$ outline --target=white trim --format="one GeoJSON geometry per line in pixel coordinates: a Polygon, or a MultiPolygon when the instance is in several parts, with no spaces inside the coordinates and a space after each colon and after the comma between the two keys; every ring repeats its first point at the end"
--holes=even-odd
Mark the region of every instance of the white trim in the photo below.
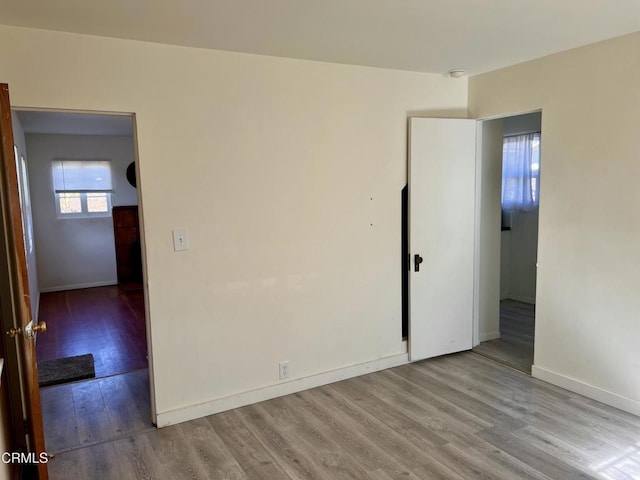
{"type": "Polygon", "coordinates": [[[595,400],[635,415],[640,416],[640,402],[597,387],[584,382],[552,371],[538,366],[532,365],[532,376],[539,379],[595,400]]]}
{"type": "Polygon", "coordinates": [[[501,335],[499,331],[495,331],[491,332],[484,332],[480,333],[480,337],[479,338],[480,342],[488,341],[491,340],[498,339],[502,336],[501,335]]]}
{"type": "Polygon", "coordinates": [[[482,121],[476,121],[476,147],[475,170],[475,181],[474,244],[473,300],[472,317],[472,347],[477,345],[482,341],[480,330],[480,271],[481,249],[482,205],[482,168],[484,159],[482,154],[483,142],[483,131],[484,125],[482,121]]]}
{"type": "Polygon", "coordinates": [[[32,313],[32,317],[35,321],[36,325],[37,324],[39,316],[40,304],[41,293],[39,290],[37,294],[37,299],[36,299],[34,311],[32,313]]]}
{"type": "Polygon", "coordinates": [[[41,293],[58,292],[56,291],[73,290],[78,289],[91,288],[105,286],[110,286],[117,285],[117,280],[107,280],[109,281],[93,282],[82,284],[65,285],[43,288],[41,289],[41,293]]]}
{"type": "Polygon", "coordinates": [[[203,403],[157,413],[156,421],[157,427],[164,427],[217,413],[305,390],[377,371],[402,365],[409,363],[408,354],[404,353],[373,361],[342,368],[253,390],[248,391],[212,400],[203,403]]]}

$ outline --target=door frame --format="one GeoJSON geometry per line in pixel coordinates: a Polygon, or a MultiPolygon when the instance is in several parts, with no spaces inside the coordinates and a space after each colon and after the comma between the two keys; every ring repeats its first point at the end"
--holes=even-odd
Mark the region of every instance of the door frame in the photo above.
{"type": "Polygon", "coordinates": [[[150,396],[151,421],[155,426],[157,421],[152,348],[151,324],[149,302],[146,244],[146,235],[144,219],[144,211],[142,193],[142,184],[140,172],[138,132],[137,123],[137,117],[135,112],[126,112],[72,109],[54,108],[24,107],[16,105],[11,110],[56,113],[67,113],[100,115],[121,116],[126,116],[132,118],[132,134],[134,150],[134,158],[137,188],[136,186],[138,204],[139,228],[139,232],[141,247],[142,269],[145,315],[145,329],[146,333],[150,396]]]}
{"type": "Polygon", "coordinates": [[[122,112],[89,110],[69,109],[51,108],[25,107],[18,105],[11,105],[11,111],[27,111],[51,113],[70,113],[99,115],[122,116],[130,117],[132,121],[132,135],[134,150],[135,173],[136,173],[138,209],[139,221],[139,232],[141,248],[143,285],[145,313],[145,325],[147,348],[147,362],[149,378],[151,421],[155,425],[156,423],[156,400],[155,396],[151,327],[148,285],[146,242],[146,235],[144,219],[144,211],[142,194],[143,182],[140,173],[137,120],[135,112],[122,112]]]}

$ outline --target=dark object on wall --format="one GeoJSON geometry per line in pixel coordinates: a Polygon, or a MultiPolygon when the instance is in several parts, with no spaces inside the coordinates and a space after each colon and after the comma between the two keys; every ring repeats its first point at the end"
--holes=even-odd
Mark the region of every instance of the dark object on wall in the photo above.
{"type": "Polygon", "coordinates": [[[137,188],[137,183],[135,166],[135,162],[131,162],[128,166],[126,170],[126,177],[129,183],[135,188],[137,188]]]}
{"type": "Polygon", "coordinates": [[[503,208],[501,215],[501,231],[509,231],[513,228],[511,226],[512,220],[512,216],[511,212],[505,211],[503,208]]]}
{"type": "Polygon", "coordinates": [[[113,208],[113,219],[117,273],[118,283],[126,290],[133,290],[142,288],[142,273],[141,250],[139,233],[138,212],[138,206],[119,206],[113,208]]]}
{"type": "Polygon", "coordinates": [[[402,245],[401,250],[401,263],[402,307],[402,338],[408,338],[409,297],[408,289],[410,265],[409,259],[408,220],[408,186],[406,185],[402,188],[401,199],[401,241],[402,245]]]}

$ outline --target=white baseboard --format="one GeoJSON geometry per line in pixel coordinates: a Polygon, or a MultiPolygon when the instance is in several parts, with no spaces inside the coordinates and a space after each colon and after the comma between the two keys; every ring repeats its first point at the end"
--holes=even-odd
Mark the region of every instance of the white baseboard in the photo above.
{"type": "Polygon", "coordinates": [[[640,402],[594,386],[573,378],[562,375],[544,368],[532,365],[532,376],[539,379],[568,390],[590,398],[635,415],[640,416],[640,402]]]}
{"type": "Polygon", "coordinates": [[[402,365],[409,362],[407,352],[373,361],[347,367],[265,387],[213,400],[203,403],[157,413],[156,423],[158,427],[164,427],[217,413],[305,390],[377,371],[402,365]]]}
{"type": "Polygon", "coordinates": [[[65,285],[43,288],[41,289],[41,293],[45,293],[61,291],[70,290],[89,288],[117,285],[117,281],[113,280],[108,281],[94,282],[82,284],[65,285]]]}
{"type": "Polygon", "coordinates": [[[491,332],[488,332],[480,333],[479,337],[479,341],[482,342],[497,339],[499,339],[501,335],[499,331],[495,331],[491,332]]]}

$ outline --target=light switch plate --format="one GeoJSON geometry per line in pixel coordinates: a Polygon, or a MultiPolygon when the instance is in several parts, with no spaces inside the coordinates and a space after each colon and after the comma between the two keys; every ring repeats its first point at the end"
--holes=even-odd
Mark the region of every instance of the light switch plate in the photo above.
{"type": "Polygon", "coordinates": [[[188,250],[189,246],[187,233],[186,229],[174,229],[173,232],[173,237],[174,251],[181,251],[188,250]]]}

